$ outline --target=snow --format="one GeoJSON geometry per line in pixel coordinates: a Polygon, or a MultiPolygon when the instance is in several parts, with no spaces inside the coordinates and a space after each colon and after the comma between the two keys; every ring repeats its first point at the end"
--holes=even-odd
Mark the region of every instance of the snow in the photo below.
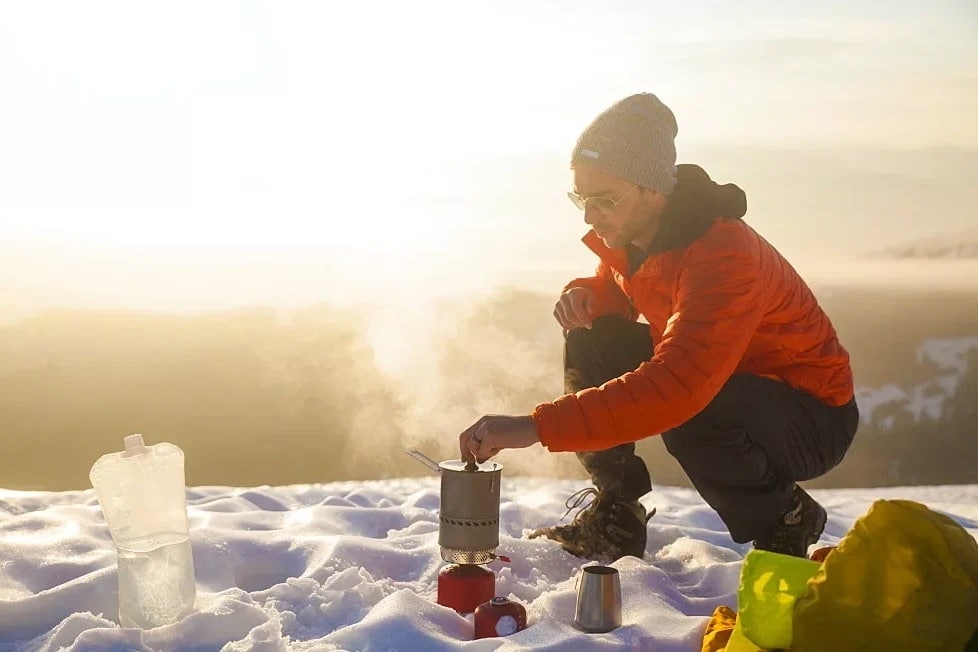
{"type": "MultiPolygon", "coordinates": [[[[111,650],[279,651],[290,650],[476,650],[651,650],[673,652],[697,650],[707,618],[719,604],[736,607],[735,595],[746,545],[732,542],[716,514],[692,490],[659,486],[642,500],[658,510],[648,526],[649,541],[644,559],[625,558],[612,564],[620,571],[624,605],[622,627],[608,634],[586,634],[573,627],[576,578],[587,561],[572,557],[548,540],[524,538],[528,530],[560,520],[566,498],[585,483],[568,480],[506,476],[504,467],[500,512],[500,546],[497,553],[511,556],[511,563],[493,562],[497,592],[526,606],[529,627],[508,637],[472,641],[473,619],[435,603],[438,571],[445,566],[437,549],[439,486],[435,477],[272,487],[191,487],[187,493],[198,595],[194,612],[174,624],[143,631],[118,626],[115,554],[93,491],[45,492],[0,491],[0,651],[111,650]]],[[[915,499],[947,514],[978,536],[978,486],[960,486],[810,491],[831,513],[822,543],[836,543],[877,498],[915,499]]]]}
{"type": "Polygon", "coordinates": [[[971,350],[978,349],[978,337],[966,337],[962,338],[933,338],[925,340],[918,350],[918,362],[929,361],[934,363],[943,371],[952,372],[959,376],[965,373],[968,368],[968,355],[971,350]]]}
{"type": "Polygon", "coordinates": [[[878,388],[860,386],[856,388],[856,398],[862,421],[871,422],[875,411],[882,406],[907,400],[908,394],[905,390],[896,385],[891,383],[878,388]]]}
{"type": "MultiPolygon", "coordinates": [[[[918,365],[928,365],[934,369],[934,375],[926,380],[911,387],[903,388],[893,383],[876,388],[858,386],[856,395],[862,421],[872,422],[875,411],[880,407],[893,404],[901,404],[902,409],[910,413],[916,422],[925,416],[938,421],[944,413],[945,402],[956,393],[959,382],[969,369],[969,356],[978,350],[978,337],[959,337],[955,338],[930,338],[923,341],[915,352],[918,365]]],[[[884,429],[887,423],[892,421],[892,415],[881,420],[884,429]]]]}

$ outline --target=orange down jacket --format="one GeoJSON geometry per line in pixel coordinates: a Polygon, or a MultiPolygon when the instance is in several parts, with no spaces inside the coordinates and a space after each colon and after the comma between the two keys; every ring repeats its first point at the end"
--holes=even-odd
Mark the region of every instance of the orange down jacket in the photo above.
{"type": "Polygon", "coordinates": [[[661,433],[680,425],[706,407],[733,373],[752,373],[776,379],[815,396],[831,406],[842,406],[853,398],[853,381],[848,354],[809,287],[778,251],[742,220],[717,216],[706,221],[703,232],[685,246],[652,253],[634,273],[630,275],[626,250],[607,248],[592,230],[582,240],[600,257],[596,276],[576,279],[566,287],[587,287],[593,291],[592,317],[613,313],[635,320],[640,313],[648,322],[654,346],[653,357],[635,370],[595,388],[589,388],[537,406],[532,414],[543,444],[552,452],[600,450],[661,433]]]}

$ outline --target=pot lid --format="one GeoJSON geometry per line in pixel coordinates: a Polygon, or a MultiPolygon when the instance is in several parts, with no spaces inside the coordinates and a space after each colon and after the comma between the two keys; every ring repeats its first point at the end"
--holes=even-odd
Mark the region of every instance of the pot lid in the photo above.
{"type": "Polygon", "coordinates": [[[501,464],[493,461],[487,461],[477,465],[475,471],[466,469],[466,462],[459,460],[447,460],[439,463],[439,467],[444,470],[461,472],[465,471],[470,472],[494,472],[499,471],[503,468],[501,464]]]}

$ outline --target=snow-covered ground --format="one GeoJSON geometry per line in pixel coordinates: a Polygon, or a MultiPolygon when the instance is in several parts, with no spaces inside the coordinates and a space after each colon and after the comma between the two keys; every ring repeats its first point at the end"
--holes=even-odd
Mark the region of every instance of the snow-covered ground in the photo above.
{"type": "MultiPolygon", "coordinates": [[[[649,542],[644,559],[626,558],[613,564],[620,570],[624,604],[623,627],[606,634],[586,634],[574,628],[575,580],[586,562],[566,554],[552,541],[523,538],[528,530],[560,519],[568,495],[585,484],[579,482],[508,476],[503,472],[499,554],[511,556],[511,563],[493,562],[497,593],[521,602],[528,613],[528,628],[506,638],[472,640],[474,620],[435,603],[437,576],[443,566],[437,546],[439,498],[438,478],[253,488],[195,487],[187,492],[198,596],[195,612],[174,624],[146,631],[122,628],[118,625],[115,553],[93,491],[43,493],[0,490],[0,651],[107,650],[339,650],[360,651],[419,650],[650,650],[670,652],[697,650],[707,618],[719,604],[736,607],[735,593],[746,545],[732,543],[716,514],[691,490],[658,486],[643,502],[659,511],[649,524],[649,542]]],[[[978,535],[978,486],[961,486],[811,491],[831,513],[822,542],[836,543],[877,498],[911,498],[952,516],[974,536],[978,535]]]]}

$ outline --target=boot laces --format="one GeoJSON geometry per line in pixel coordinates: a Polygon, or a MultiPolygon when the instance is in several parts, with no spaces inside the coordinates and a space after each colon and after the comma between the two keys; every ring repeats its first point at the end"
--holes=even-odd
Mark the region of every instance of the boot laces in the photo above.
{"type": "Polygon", "coordinates": [[[588,511],[596,506],[596,501],[599,495],[599,491],[593,487],[587,487],[572,494],[565,502],[567,509],[560,520],[563,521],[574,509],[578,510],[574,517],[573,521],[578,521],[588,511]]]}
{"type": "MultiPolygon", "coordinates": [[[[571,494],[565,502],[567,509],[559,521],[563,521],[574,508],[578,510],[572,522],[576,522],[582,518],[590,511],[596,508],[600,502],[602,498],[600,491],[593,487],[588,487],[571,494]]],[[[656,508],[647,511],[644,519],[646,523],[656,514],[656,508]]]]}

